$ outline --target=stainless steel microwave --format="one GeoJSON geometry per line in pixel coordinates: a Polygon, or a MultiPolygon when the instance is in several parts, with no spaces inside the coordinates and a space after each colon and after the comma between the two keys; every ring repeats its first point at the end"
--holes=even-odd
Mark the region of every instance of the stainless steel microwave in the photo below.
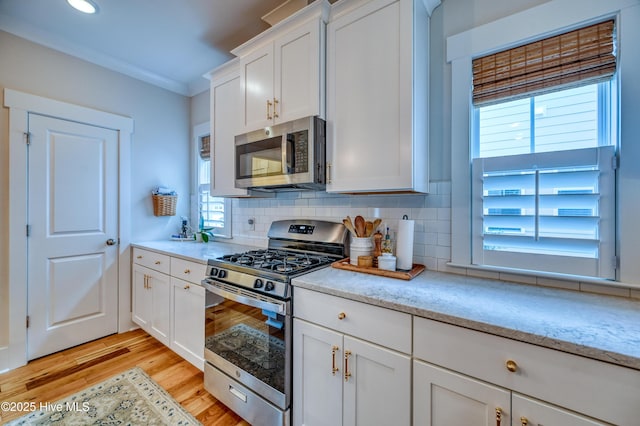
{"type": "Polygon", "coordinates": [[[326,125],[324,120],[316,116],[311,116],[241,135],[235,137],[235,186],[239,188],[247,188],[255,190],[274,191],[307,189],[324,190],[325,186],[326,125]]]}

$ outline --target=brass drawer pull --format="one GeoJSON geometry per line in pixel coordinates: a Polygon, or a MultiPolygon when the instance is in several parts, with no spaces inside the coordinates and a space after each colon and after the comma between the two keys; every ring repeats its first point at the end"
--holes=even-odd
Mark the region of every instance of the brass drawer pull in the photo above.
{"type": "Polygon", "coordinates": [[[516,362],[512,360],[508,360],[506,363],[506,367],[508,371],[512,372],[516,372],[518,370],[518,366],[516,362]]]}
{"type": "Polygon", "coordinates": [[[335,375],[339,370],[336,365],[336,353],[339,349],[339,347],[334,345],[333,347],[332,345],[332,375],[336,376],[335,375]]]}
{"type": "Polygon", "coordinates": [[[521,422],[521,426],[527,426],[528,424],[528,419],[525,417],[523,416],[520,418],[521,422]]]}
{"type": "Polygon", "coordinates": [[[190,284],[189,286],[188,284],[184,286],[184,290],[189,290],[190,288],[190,284]]]}
{"type": "Polygon", "coordinates": [[[496,426],[501,426],[502,410],[502,409],[498,407],[495,409],[496,415],[496,426]]]}
{"type": "Polygon", "coordinates": [[[144,257],[142,255],[138,255],[137,258],[137,259],[141,259],[144,257]]]}
{"type": "Polygon", "coordinates": [[[155,262],[156,265],[160,265],[161,263],[161,261],[159,260],[155,262]]]}
{"type": "Polygon", "coordinates": [[[338,319],[341,320],[345,319],[346,317],[346,313],[342,312],[341,311],[338,315],[338,319]]]}
{"type": "Polygon", "coordinates": [[[190,272],[190,269],[185,269],[184,272],[184,274],[190,274],[191,270],[190,272]]]}
{"type": "Polygon", "coordinates": [[[348,359],[351,354],[352,354],[351,351],[347,351],[349,350],[345,351],[345,370],[344,377],[345,381],[348,381],[352,374],[349,372],[348,363],[348,359]]]}

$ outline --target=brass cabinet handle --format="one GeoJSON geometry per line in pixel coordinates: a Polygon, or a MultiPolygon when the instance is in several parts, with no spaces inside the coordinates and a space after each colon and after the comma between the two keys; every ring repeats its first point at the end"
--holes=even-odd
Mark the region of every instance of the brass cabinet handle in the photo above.
{"type": "Polygon", "coordinates": [[[522,416],[520,419],[521,423],[521,426],[527,426],[528,424],[528,419],[526,417],[522,416]]]}
{"type": "Polygon", "coordinates": [[[512,360],[507,360],[506,365],[507,370],[511,372],[516,372],[518,368],[518,366],[516,362],[512,360]]]}
{"type": "Polygon", "coordinates": [[[273,118],[271,115],[270,108],[272,105],[271,101],[269,100],[266,101],[267,121],[268,120],[272,120],[273,118]]]}
{"type": "Polygon", "coordinates": [[[332,345],[332,375],[336,376],[335,375],[339,370],[336,365],[336,353],[339,349],[339,347],[334,345],[333,347],[332,345]]]}
{"type": "Polygon", "coordinates": [[[348,359],[351,354],[352,354],[351,351],[347,351],[349,350],[345,351],[345,370],[344,377],[345,381],[348,381],[351,376],[351,373],[349,372],[348,363],[348,359]]]}
{"type": "Polygon", "coordinates": [[[160,265],[161,263],[161,261],[159,260],[155,262],[156,265],[160,265]]]}
{"type": "Polygon", "coordinates": [[[191,270],[190,272],[190,269],[185,269],[184,272],[184,274],[190,274],[191,270]]]}
{"type": "Polygon", "coordinates": [[[496,426],[501,426],[502,410],[502,409],[498,407],[495,409],[496,415],[496,426]]]}
{"type": "Polygon", "coordinates": [[[274,118],[278,118],[279,116],[277,112],[277,106],[279,102],[275,97],[273,100],[273,103],[274,109],[273,114],[274,118]]]}
{"type": "Polygon", "coordinates": [[[142,255],[138,255],[137,258],[137,259],[141,259],[144,257],[142,255]]]}
{"type": "Polygon", "coordinates": [[[341,311],[338,315],[338,319],[341,320],[345,319],[346,317],[346,313],[342,312],[341,311]]]}
{"type": "Polygon", "coordinates": [[[332,164],[329,162],[327,162],[326,165],[326,183],[331,183],[331,170],[332,164]]]}
{"type": "Polygon", "coordinates": [[[147,281],[148,277],[145,273],[144,275],[143,282],[143,286],[146,290],[147,288],[147,281]]]}
{"type": "Polygon", "coordinates": [[[184,286],[184,290],[186,290],[190,289],[190,284],[189,286],[188,284],[184,286]]]}

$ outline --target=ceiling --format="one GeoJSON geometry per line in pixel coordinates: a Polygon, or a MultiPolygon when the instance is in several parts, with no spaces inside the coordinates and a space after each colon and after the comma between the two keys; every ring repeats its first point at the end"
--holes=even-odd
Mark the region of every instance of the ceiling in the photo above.
{"type": "Polygon", "coordinates": [[[186,96],[192,96],[208,89],[208,81],[201,76],[232,58],[228,52],[269,27],[260,18],[281,4],[285,0],[94,0],[100,11],[93,15],[83,14],[70,7],[65,0],[0,0],[0,29],[18,36],[186,96]]]}

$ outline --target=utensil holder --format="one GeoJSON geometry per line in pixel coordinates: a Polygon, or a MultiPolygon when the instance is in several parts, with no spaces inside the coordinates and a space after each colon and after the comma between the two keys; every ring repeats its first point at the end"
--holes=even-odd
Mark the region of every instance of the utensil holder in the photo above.
{"type": "Polygon", "coordinates": [[[355,266],[358,266],[358,256],[372,256],[373,246],[372,239],[369,237],[352,237],[350,247],[350,263],[355,266]]]}

